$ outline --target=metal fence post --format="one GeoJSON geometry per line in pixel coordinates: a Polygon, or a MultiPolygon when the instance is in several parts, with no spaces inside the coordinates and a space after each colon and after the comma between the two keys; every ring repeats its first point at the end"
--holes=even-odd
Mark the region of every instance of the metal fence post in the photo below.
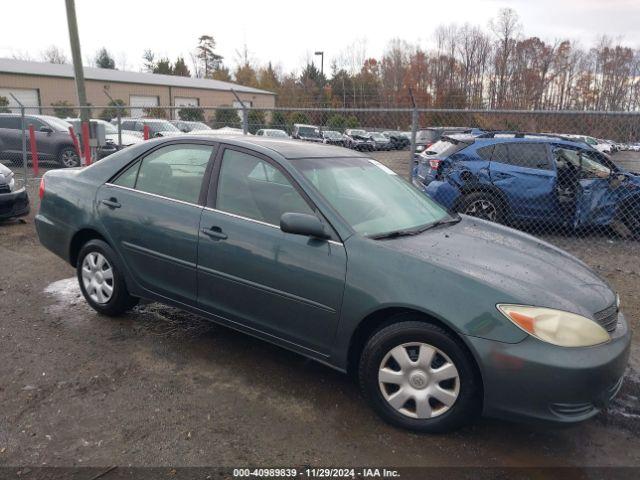
{"type": "Polygon", "coordinates": [[[244,102],[242,102],[243,107],[242,108],[242,123],[243,135],[247,135],[248,133],[248,110],[247,108],[244,104],[244,102]]]}
{"type": "Polygon", "coordinates": [[[25,188],[27,187],[28,169],[27,143],[26,130],[27,128],[26,123],[25,112],[25,108],[23,104],[11,93],[9,94],[18,105],[19,105],[21,114],[21,123],[22,145],[22,153],[24,173],[24,184],[25,188]]]}
{"type": "Polygon", "coordinates": [[[122,115],[121,113],[122,107],[118,106],[117,109],[117,121],[118,141],[118,149],[122,149],[122,124],[121,119],[122,115]]]}
{"type": "Polygon", "coordinates": [[[409,93],[411,98],[412,104],[412,122],[411,135],[410,148],[409,171],[409,179],[412,180],[413,178],[414,161],[414,157],[416,149],[416,139],[417,135],[418,125],[419,116],[417,106],[416,106],[412,91],[413,90],[409,89],[409,93]]]}

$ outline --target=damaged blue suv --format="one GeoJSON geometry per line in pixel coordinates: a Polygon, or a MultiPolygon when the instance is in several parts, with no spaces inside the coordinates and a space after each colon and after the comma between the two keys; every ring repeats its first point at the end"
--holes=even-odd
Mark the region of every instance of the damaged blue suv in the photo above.
{"type": "Polygon", "coordinates": [[[628,172],[614,164],[608,157],[583,143],[560,136],[506,132],[490,132],[479,136],[455,135],[444,137],[422,154],[414,171],[414,184],[438,202],[454,211],[502,223],[525,223],[546,227],[561,226],[576,229],[588,227],[609,227],[626,236],[640,237],[640,174],[628,172]]]}

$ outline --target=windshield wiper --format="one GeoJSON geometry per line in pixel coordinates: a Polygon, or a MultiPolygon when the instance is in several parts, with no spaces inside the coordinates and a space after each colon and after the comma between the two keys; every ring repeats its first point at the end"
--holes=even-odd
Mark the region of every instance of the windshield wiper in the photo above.
{"type": "Polygon", "coordinates": [[[457,223],[461,220],[461,216],[457,216],[451,218],[439,220],[421,227],[413,229],[399,230],[383,233],[376,235],[369,236],[369,238],[376,240],[382,239],[386,239],[395,238],[403,236],[410,236],[417,235],[431,229],[442,225],[453,224],[457,223]]]}

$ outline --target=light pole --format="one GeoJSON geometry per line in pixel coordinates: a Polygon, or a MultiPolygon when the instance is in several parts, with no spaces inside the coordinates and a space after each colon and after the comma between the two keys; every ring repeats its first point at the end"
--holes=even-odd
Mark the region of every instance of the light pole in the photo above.
{"type": "Polygon", "coordinates": [[[321,57],[321,74],[323,77],[323,66],[324,52],[322,51],[317,51],[314,53],[316,56],[320,55],[321,57]]]}

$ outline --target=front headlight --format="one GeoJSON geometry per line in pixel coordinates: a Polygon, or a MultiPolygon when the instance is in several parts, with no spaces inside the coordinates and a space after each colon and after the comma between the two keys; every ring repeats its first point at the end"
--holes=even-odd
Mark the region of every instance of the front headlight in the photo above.
{"type": "Polygon", "coordinates": [[[11,172],[5,175],[4,174],[4,179],[7,184],[8,184],[10,193],[11,192],[13,192],[15,188],[15,179],[14,174],[15,173],[11,172]]]}
{"type": "Polygon", "coordinates": [[[498,310],[521,329],[542,341],[564,347],[583,347],[601,344],[610,340],[609,335],[605,329],[591,319],[572,313],[548,308],[506,304],[497,304],[498,310]]]}

